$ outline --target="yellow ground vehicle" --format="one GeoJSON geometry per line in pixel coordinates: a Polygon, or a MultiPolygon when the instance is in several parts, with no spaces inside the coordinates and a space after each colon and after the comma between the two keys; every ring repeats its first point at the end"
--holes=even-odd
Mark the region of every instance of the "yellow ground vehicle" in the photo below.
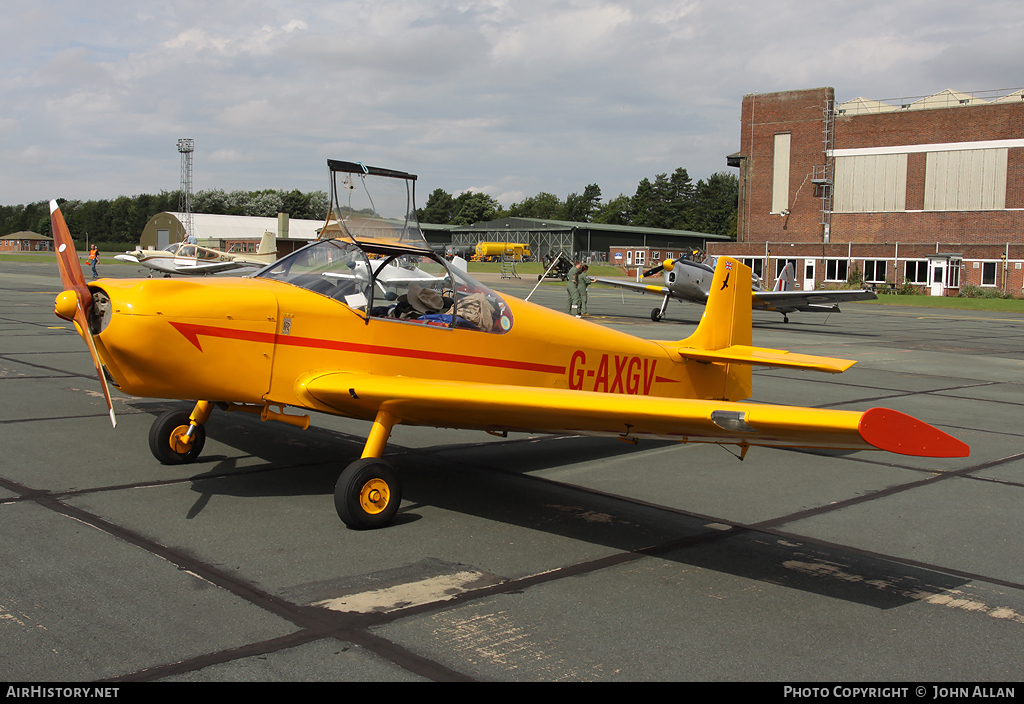
{"type": "Polygon", "coordinates": [[[531,256],[531,252],[528,244],[507,242],[481,242],[476,245],[473,261],[495,261],[500,259],[504,256],[513,257],[517,257],[521,262],[531,256]]]}

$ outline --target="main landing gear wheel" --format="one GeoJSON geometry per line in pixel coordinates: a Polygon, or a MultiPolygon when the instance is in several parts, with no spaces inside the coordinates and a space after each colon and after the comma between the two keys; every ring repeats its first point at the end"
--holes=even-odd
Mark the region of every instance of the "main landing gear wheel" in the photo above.
{"type": "Polygon", "coordinates": [[[662,319],[663,315],[660,309],[656,308],[651,310],[651,318],[653,322],[658,322],[662,319]]]}
{"type": "Polygon", "coordinates": [[[335,488],[335,505],[338,515],[349,528],[361,530],[384,527],[392,522],[401,504],[401,487],[393,468],[385,461],[378,458],[364,458],[352,463],[341,473],[335,488]]]}
{"type": "Polygon", "coordinates": [[[191,443],[185,444],[182,440],[190,428],[190,411],[176,410],[166,412],[157,418],[151,427],[149,435],[149,445],[154,457],[164,464],[173,465],[191,463],[197,459],[205,445],[206,433],[203,425],[196,425],[191,443]]]}

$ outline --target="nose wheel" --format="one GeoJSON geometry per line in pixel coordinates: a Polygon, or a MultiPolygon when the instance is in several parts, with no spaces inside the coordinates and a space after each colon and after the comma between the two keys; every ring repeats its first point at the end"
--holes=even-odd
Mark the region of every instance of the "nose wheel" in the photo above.
{"type": "Polygon", "coordinates": [[[156,419],[151,427],[149,435],[149,445],[154,457],[163,464],[174,465],[191,463],[199,457],[205,443],[206,433],[204,426],[200,424],[192,424],[190,411],[176,410],[164,413],[156,419]]]}
{"type": "Polygon", "coordinates": [[[670,297],[666,295],[663,299],[661,306],[658,308],[652,309],[651,313],[651,317],[652,321],[657,322],[661,321],[663,319],[667,305],[670,297]]]}

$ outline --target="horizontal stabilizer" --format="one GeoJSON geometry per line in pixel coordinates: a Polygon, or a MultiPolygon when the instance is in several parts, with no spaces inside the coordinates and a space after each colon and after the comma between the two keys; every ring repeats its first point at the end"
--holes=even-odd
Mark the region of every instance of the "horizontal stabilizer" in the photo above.
{"type": "Polygon", "coordinates": [[[841,373],[856,363],[850,360],[799,354],[783,350],[740,345],[733,345],[717,350],[706,350],[687,348],[677,348],[676,350],[682,357],[708,363],[735,363],[762,366],[783,367],[835,373],[841,373]]]}

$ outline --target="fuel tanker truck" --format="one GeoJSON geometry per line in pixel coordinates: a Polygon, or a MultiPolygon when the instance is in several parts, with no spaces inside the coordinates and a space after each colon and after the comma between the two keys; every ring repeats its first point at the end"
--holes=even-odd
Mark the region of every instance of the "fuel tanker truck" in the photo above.
{"type": "Polygon", "coordinates": [[[515,257],[521,261],[531,257],[531,252],[528,244],[505,242],[479,242],[476,246],[473,260],[478,261],[494,261],[499,260],[504,256],[515,257]]]}

